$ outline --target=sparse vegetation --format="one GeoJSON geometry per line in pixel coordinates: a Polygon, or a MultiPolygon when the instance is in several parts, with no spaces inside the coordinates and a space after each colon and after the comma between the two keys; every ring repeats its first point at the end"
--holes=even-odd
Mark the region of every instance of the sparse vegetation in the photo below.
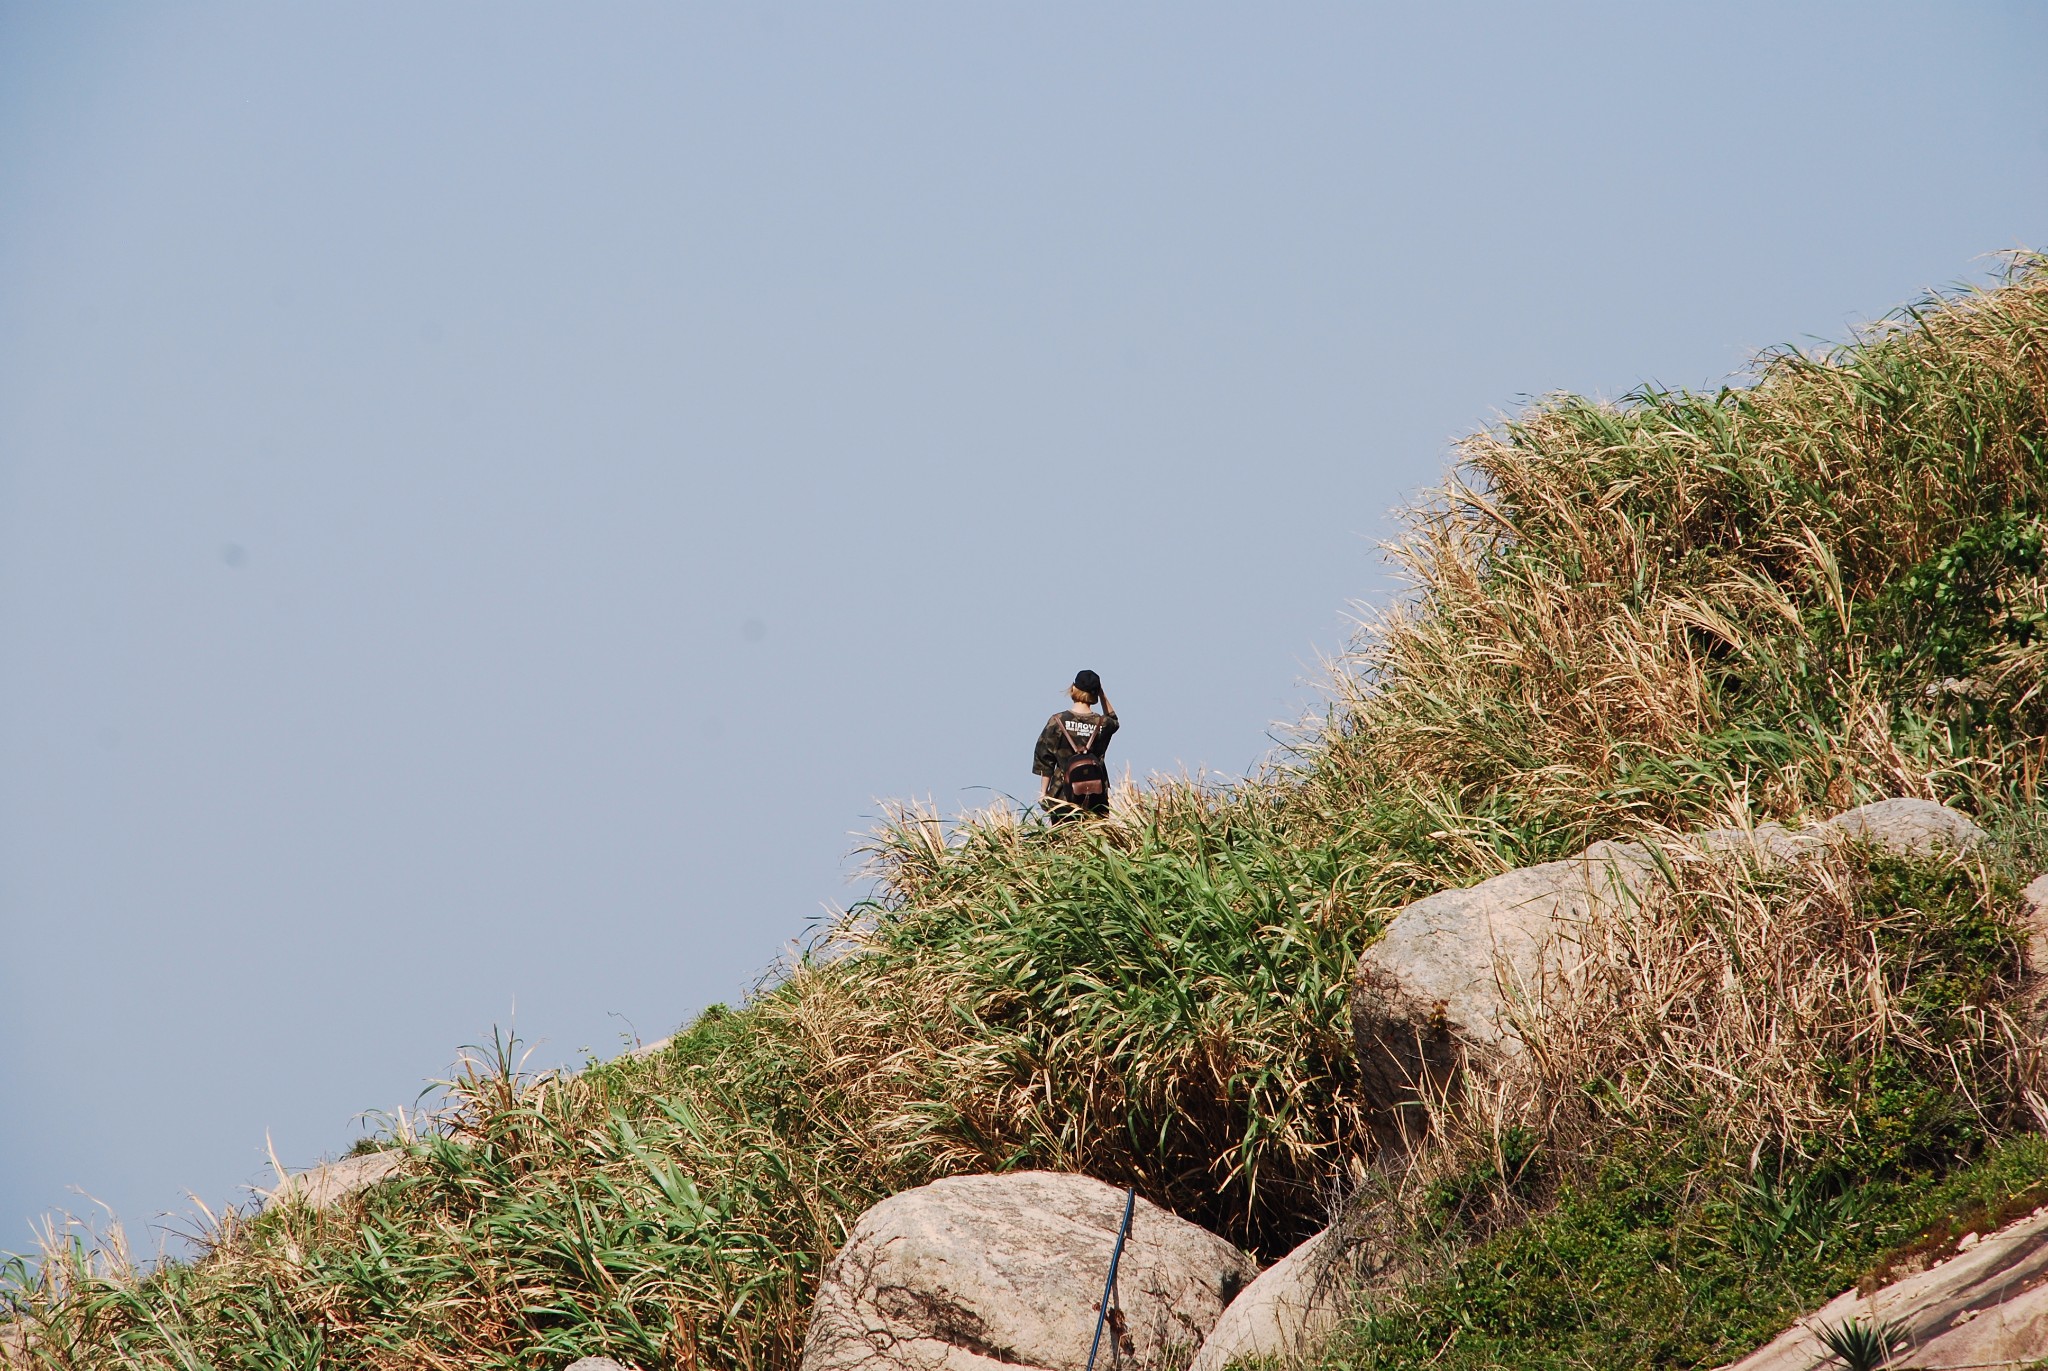
{"type": "Polygon", "coordinates": [[[1113,822],[1053,831],[997,811],[951,822],[906,810],[873,839],[879,896],[743,1007],[709,1012],[658,1055],[529,1078],[506,1043],[464,1064],[435,1128],[383,1140],[410,1153],[405,1177],[319,1214],[297,1206],[222,1220],[203,1259],[140,1273],[75,1230],[0,1280],[38,1367],[554,1367],[599,1352],[649,1367],[793,1368],[818,1267],[868,1203],[941,1174],[1025,1166],[1085,1169],[1274,1256],[1318,1226],[1343,1194],[1392,1255],[1334,1365],[1701,1365],[1740,1349],[1973,1206],[1995,1211],[2046,1176],[2028,1046],[2003,1009],[2015,980],[2012,891],[2048,861],[2038,790],[2048,746],[2042,520],[2048,513],[2048,263],[2025,259],[2002,288],[1924,303],[1835,352],[1767,357],[1752,383],[1711,394],[1644,392],[1612,405],[1559,396],[1466,443],[1450,486],[1414,514],[1401,554],[1415,593],[1373,619],[1333,675],[1330,711],[1269,774],[1223,789],[1170,780],[1119,796],[1113,822]],[[1356,954],[1407,900],[1614,837],[1809,817],[1889,794],[1943,798],[1978,814],[1998,839],[1980,859],[1897,862],[1842,848],[1772,875],[1721,862],[1676,862],[1668,888],[1602,933],[1613,951],[1578,1011],[1535,1026],[1527,1089],[1445,1100],[1437,1132],[1402,1167],[1377,1154],[1353,1084],[1344,990],[1356,954]]]}

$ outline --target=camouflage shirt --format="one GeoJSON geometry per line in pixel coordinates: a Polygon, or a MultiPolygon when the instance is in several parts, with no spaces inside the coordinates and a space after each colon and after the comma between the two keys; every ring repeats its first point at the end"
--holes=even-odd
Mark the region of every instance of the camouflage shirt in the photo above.
{"type": "Polygon", "coordinates": [[[1085,746],[1097,757],[1105,756],[1109,742],[1119,727],[1119,720],[1114,713],[1103,714],[1062,711],[1051,716],[1040,734],[1034,749],[1033,774],[1053,778],[1052,796],[1059,799],[1072,799],[1065,792],[1065,765],[1085,746]]]}

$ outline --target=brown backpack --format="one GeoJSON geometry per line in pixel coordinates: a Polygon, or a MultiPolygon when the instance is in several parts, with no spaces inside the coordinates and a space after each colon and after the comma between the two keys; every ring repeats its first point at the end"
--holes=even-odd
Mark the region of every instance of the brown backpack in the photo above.
{"type": "MultiPolygon", "coordinates": [[[[1064,773],[1065,789],[1074,802],[1084,808],[1097,808],[1107,804],[1108,775],[1105,760],[1093,752],[1094,742],[1105,735],[1099,724],[1096,730],[1065,764],[1064,773]]],[[[1074,739],[1063,722],[1062,728],[1071,744],[1074,739]]]]}

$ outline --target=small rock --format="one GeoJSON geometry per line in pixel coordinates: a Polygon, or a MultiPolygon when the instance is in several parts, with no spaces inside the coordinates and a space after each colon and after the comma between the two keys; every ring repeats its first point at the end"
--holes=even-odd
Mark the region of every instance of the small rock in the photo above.
{"type": "Polygon", "coordinates": [[[405,1155],[401,1150],[391,1149],[342,1158],[292,1175],[264,1198],[263,1209],[290,1202],[297,1202],[315,1210],[329,1209],[356,1194],[395,1175],[401,1168],[405,1155]]]}
{"type": "Polygon", "coordinates": [[[1978,1244],[1981,1239],[1979,1234],[1973,1231],[1966,1234],[1957,1241],[1957,1252],[1967,1251],[1978,1244]]]}
{"type": "MultiPolygon", "coordinates": [[[[865,1212],[823,1274],[801,1360],[802,1371],[995,1371],[999,1368],[1083,1371],[1125,1202],[1124,1192],[1088,1177],[1041,1172],[949,1178],[893,1196],[865,1212]]],[[[1256,1264],[1229,1242],[1140,1199],[1118,1272],[1121,1329],[1111,1320],[1098,1363],[1145,1371],[1183,1364],[1208,1335],[1229,1302],[1256,1274],[1256,1264]]]]}
{"type": "Polygon", "coordinates": [[[565,1367],[562,1371],[637,1371],[637,1369],[626,1365],[608,1357],[591,1356],[581,1358],[565,1367]]]}
{"type": "Polygon", "coordinates": [[[1938,701],[1944,698],[1959,698],[1973,700],[1985,700],[1992,697],[1993,691],[1988,684],[1974,677],[1961,678],[1950,676],[1929,684],[1922,688],[1922,698],[1932,701],[1938,701]]]}
{"type": "Polygon", "coordinates": [[[2021,893],[2021,915],[2022,931],[2025,938],[2024,957],[2026,971],[2035,976],[2048,975],[2048,874],[2042,874],[2026,886],[2021,893]]]}
{"type": "Polygon", "coordinates": [[[1931,801],[1900,798],[1879,801],[1854,808],[1820,825],[1892,851],[1927,855],[1937,850],[1968,851],[1986,839],[1983,830],[1965,814],[1931,801]]]}

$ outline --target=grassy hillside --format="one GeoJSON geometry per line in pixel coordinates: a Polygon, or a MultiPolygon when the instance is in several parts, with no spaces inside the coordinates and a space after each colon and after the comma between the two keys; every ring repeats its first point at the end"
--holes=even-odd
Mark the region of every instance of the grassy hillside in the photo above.
{"type": "Polygon", "coordinates": [[[1333,677],[1330,711],[1268,775],[1220,790],[1168,780],[1118,797],[1115,821],[1054,832],[998,812],[949,822],[906,810],[873,839],[881,897],[740,1009],[710,1011],[657,1056],[532,1078],[509,1043],[475,1055],[436,1128],[382,1141],[410,1153],[406,1177],[328,1215],[292,1209],[222,1222],[207,1258],[138,1276],[82,1234],[11,1270],[3,1288],[43,1367],[552,1367],[599,1351],[648,1367],[794,1367],[815,1274],[855,1216],[876,1199],[947,1173],[1032,1166],[1077,1169],[1124,1184],[1271,1257],[1321,1225],[1341,1200],[1388,1270],[1333,1359],[1348,1364],[1708,1365],[1901,1245],[2026,1192],[2042,1177],[2029,1053],[2005,1012],[2017,971],[2010,921],[2015,883],[2048,865],[2036,795],[2047,746],[2048,263],[2027,259],[2000,289],[1926,302],[1832,353],[1769,356],[1747,383],[1710,394],[1645,392],[1611,405],[1558,396],[1467,442],[1446,488],[1412,513],[1402,551],[1414,592],[1367,627],[1333,677]],[[1638,985],[1562,1028],[1529,1092],[1456,1100],[1411,1168],[1386,1165],[1354,1089],[1344,987],[1355,955],[1407,900],[1615,836],[1816,815],[1890,794],[1941,798],[1978,814],[2000,839],[1983,860],[1908,865],[1837,851],[1775,879],[1714,867],[1683,870],[1638,935],[1699,974],[1673,1030],[1644,1038],[1638,985]],[[1753,1063],[1759,1022],[1792,1034],[1801,1049],[1753,1063]],[[1785,974],[1728,981],[1745,955],[1785,974]]]}

